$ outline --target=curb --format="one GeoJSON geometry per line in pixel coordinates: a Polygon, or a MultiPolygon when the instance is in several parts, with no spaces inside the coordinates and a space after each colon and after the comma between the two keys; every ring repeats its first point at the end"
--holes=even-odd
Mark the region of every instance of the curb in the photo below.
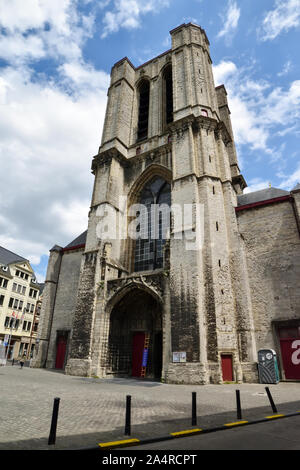
{"type": "Polygon", "coordinates": [[[276,414],[265,417],[261,419],[251,421],[243,420],[227,423],[223,425],[211,428],[202,429],[198,428],[190,429],[171,433],[165,436],[162,436],[144,439],[133,438],[115,441],[100,443],[96,446],[84,448],[74,449],[71,450],[84,451],[90,450],[98,451],[113,450],[118,448],[131,447],[137,447],[141,445],[164,441],[176,439],[190,436],[203,434],[226,430],[249,425],[272,421],[276,419],[281,419],[296,416],[300,416],[300,411],[287,414],[276,414]]]}

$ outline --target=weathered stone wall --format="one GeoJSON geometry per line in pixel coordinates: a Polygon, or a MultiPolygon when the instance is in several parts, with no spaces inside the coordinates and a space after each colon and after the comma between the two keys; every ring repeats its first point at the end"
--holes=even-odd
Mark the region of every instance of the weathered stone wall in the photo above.
{"type": "Polygon", "coordinates": [[[49,343],[49,339],[51,332],[53,314],[54,314],[55,301],[59,278],[62,256],[62,247],[55,246],[50,252],[44,289],[43,294],[43,299],[41,307],[40,319],[39,324],[36,344],[37,344],[36,352],[31,364],[32,367],[44,367],[47,359],[49,343]]]}
{"type": "MultiPolygon", "coordinates": [[[[170,263],[165,268],[164,288],[160,295],[165,301],[162,317],[163,347],[163,376],[166,381],[196,383],[222,383],[221,354],[232,354],[234,377],[237,381],[254,379],[256,354],[254,329],[257,325],[252,316],[253,274],[249,277],[246,264],[246,251],[248,260],[249,247],[241,238],[234,208],[237,204],[237,196],[245,185],[238,167],[225,88],[214,86],[208,40],[204,31],[198,26],[187,24],[171,30],[173,48],[136,69],[126,57],[113,66],[106,116],[101,146],[92,163],[95,179],[84,258],[79,285],[74,321],[71,354],[67,369],[68,373],[106,375],[109,368],[108,353],[110,318],[109,294],[112,286],[147,281],[132,281],[133,274],[132,251],[134,243],[129,240],[110,239],[100,240],[97,231],[100,210],[111,210],[118,226],[126,227],[128,221],[125,208],[120,201],[120,196],[127,197],[130,204],[137,202],[143,185],[156,175],[170,182],[172,203],[184,209],[184,204],[200,204],[202,208],[200,224],[203,233],[202,248],[187,250],[188,238],[195,233],[198,214],[194,210],[191,222],[180,229],[183,238],[179,239],[174,228],[170,240],[170,263]],[[149,122],[147,139],[137,143],[138,109],[138,85],[144,79],[150,82],[149,122]],[[173,121],[166,126],[161,112],[164,108],[163,85],[164,69],[172,64],[173,96],[173,121]],[[187,364],[173,364],[172,352],[187,352],[187,364]]],[[[245,216],[239,213],[239,220],[245,216]]]]}
{"type": "Polygon", "coordinates": [[[275,331],[271,328],[274,321],[282,321],[296,319],[300,319],[300,291],[299,287],[300,271],[300,240],[294,212],[290,201],[277,203],[238,212],[238,224],[240,233],[244,241],[251,292],[251,296],[257,346],[257,349],[264,348],[271,348],[277,350],[277,354],[281,356],[277,344],[275,331]]]}
{"type": "Polygon", "coordinates": [[[93,328],[95,309],[97,282],[97,252],[84,252],[81,268],[79,284],[77,293],[76,306],[74,312],[72,338],[69,357],[66,368],[66,372],[71,375],[80,375],[89,376],[91,373],[91,360],[92,350],[93,328]]]}
{"type": "Polygon", "coordinates": [[[60,331],[68,332],[68,336],[67,355],[68,353],[68,348],[71,338],[72,324],[73,320],[78,286],[83,249],[79,250],[71,251],[65,251],[63,254],[60,269],[58,285],[52,322],[51,333],[49,343],[49,347],[46,367],[51,368],[55,368],[56,352],[56,348],[57,332],[60,331]]]}

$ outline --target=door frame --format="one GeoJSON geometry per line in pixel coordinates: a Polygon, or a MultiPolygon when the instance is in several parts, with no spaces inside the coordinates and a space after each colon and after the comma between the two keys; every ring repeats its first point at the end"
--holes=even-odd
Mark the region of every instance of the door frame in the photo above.
{"type": "Polygon", "coordinates": [[[299,382],[299,379],[287,379],[285,373],[284,365],[281,350],[279,331],[280,329],[289,328],[300,328],[300,319],[293,319],[295,320],[273,321],[272,324],[272,328],[275,346],[275,350],[277,354],[278,365],[280,377],[280,381],[293,382],[299,382]]]}
{"type": "Polygon", "coordinates": [[[56,333],[55,349],[54,368],[56,368],[57,355],[58,345],[58,341],[60,337],[64,337],[65,339],[65,343],[66,347],[65,348],[65,352],[63,364],[63,367],[58,369],[59,370],[64,370],[67,362],[68,356],[69,342],[70,334],[70,330],[57,330],[56,333]]]}
{"type": "Polygon", "coordinates": [[[232,352],[228,351],[222,351],[224,352],[220,352],[220,364],[221,368],[222,380],[224,382],[234,382],[235,380],[234,361],[234,356],[232,352]],[[222,358],[223,356],[227,356],[231,358],[231,364],[232,376],[232,380],[230,380],[224,379],[223,370],[222,358]]]}

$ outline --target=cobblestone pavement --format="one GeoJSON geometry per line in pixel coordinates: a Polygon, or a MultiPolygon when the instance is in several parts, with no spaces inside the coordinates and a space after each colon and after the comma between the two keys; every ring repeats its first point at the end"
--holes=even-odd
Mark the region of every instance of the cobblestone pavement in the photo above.
{"type": "MultiPolygon", "coordinates": [[[[25,367],[21,370],[18,365],[0,367],[0,450],[9,449],[73,449],[94,446],[100,442],[124,439],[125,409],[126,395],[132,395],[132,428],[131,437],[146,438],[165,435],[169,433],[191,428],[191,399],[193,391],[197,392],[197,403],[198,427],[212,427],[236,420],[235,390],[240,389],[243,414],[244,419],[258,419],[273,413],[265,391],[265,384],[234,384],[195,386],[187,385],[174,385],[140,380],[115,378],[109,379],[87,378],[68,376],[60,372],[25,367]],[[56,445],[48,446],[48,439],[52,415],[53,401],[56,396],[60,398],[56,445]]],[[[295,412],[300,410],[300,383],[281,383],[277,385],[269,385],[275,403],[279,412],[295,412]]]]}

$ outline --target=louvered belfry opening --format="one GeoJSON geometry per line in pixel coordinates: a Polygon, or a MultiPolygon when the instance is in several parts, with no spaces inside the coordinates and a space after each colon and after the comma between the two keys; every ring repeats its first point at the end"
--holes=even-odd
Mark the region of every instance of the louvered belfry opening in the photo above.
{"type": "Polygon", "coordinates": [[[170,64],[165,70],[164,75],[165,87],[164,85],[165,95],[165,123],[168,124],[173,121],[173,92],[172,71],[172,67],[170,64]]]}
{"type": "Polygon", "coordinates": [[[137,141],[142,140],[148,138],[148,130],[149,108],[149,104],[150,86],[149,81],[143,80],[139,87],[139,107],[138,124],[138,128],[137,141]]]}

